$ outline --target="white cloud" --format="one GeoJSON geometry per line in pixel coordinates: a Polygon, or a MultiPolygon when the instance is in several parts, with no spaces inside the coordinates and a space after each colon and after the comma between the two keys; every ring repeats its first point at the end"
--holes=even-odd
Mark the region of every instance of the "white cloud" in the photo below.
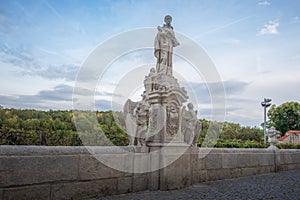
{"type": "Polygon", "coordinates": [[[261,6],[267,6],[271,5],[271,3],[267,1],[262,1],[258,2],[258,5],[261,6]]]}
{"type": "MultiPolygon", "coordinates": [[[[40,53],[40,58],[36,58],[29,49],[19,48],[12,48],[5,44],[3,45],[0,44],[0,64],[6,63],[10,64],[18,69],[17,71],[19,75],[24,75],[40,77],[45,79],[52,80],[56,80],[60,79],[68,81],[74,81],[76,77],[77,72],[80,66],[77,64],[49,64],[49,62],[45,64],[40,61],[45,61],[45,59],[38,59],[43,58],[40,53]]],[[[58,60],[57,58],[61,54],[54,52],[48,50],[39,48],[38,49],[49,54],[54,54],[53,60],[58,60]]],[[[2,73],[8,70],[8,68],[3,68],[2,73]]]]}
{"type": "Polygon", "coordinates": [[[291,23],[292,24],[299,23],[300,22],[300,18],[297,16],[296,16],[292,18],[291,23]]]}
{"type": "Polygon", "coordinates": [[[257,34],[258,35],[265,35],[270,34],[274,35],[272,34],[277,34],[279,33],[277,29],[279,25],[279,23],[274,21],[269,21],[268,24],[264,25],[257,34]]]}

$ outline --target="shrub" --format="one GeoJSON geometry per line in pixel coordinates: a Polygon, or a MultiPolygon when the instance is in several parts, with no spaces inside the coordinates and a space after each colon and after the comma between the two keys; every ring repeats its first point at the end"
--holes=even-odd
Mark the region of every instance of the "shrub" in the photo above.
{"type": "Polygon", "coordinates": [[[276,145],[279,149],[300,149],[300,144],[286,143],[280,143],[276,145]]]}

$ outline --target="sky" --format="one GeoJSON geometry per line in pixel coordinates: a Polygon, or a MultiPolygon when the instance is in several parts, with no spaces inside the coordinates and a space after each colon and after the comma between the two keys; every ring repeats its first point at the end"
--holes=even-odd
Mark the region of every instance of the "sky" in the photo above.
{"type": "MultiPolygon", "coordinates": [[[[172,24],[176,33],[184,35],[197,43],[209,56],[218,72],[225,89],[226,110],[224,120],[250,126],[260,126],[263,120],[263,109],[260,104],[264,98],[271,98],[273,103],[277,105],[290,101],[300,101],[300,24],[300,2],[295,0],[264,0],[260,1],[252,0],[225,0],[145,1],[141,0],[121,1],[71,1],[59,0],[55,1],[45,0],[26,1],[0,0],[0,105],[7,108],[36,109],[46,110],[53,109],[73,109],[72,97],[76,78],[83,64],[97,47],[115,36],[131,30],[146,28],[153,28],[163,24],[163,19],[166,14],[170,14],[173,18],[172,24]]],[[[131,71],[145,65],[149,66],[155,63],[152,49],[146,49],[131,53],[113,61],[109,68],[102,77],[98,77],[98,84],[95,101],[98,110],[108,110],[112,108],[112,95],[124,77],[131,71]]],[[[196,106],[199,111],[199,118],[210,118],[210,98],[204,78],[194,75],[191,68],[185,61],[175,56],[174,63],[175,76],[180,77],[187,81],[199,101],[196,106]]],[[[131,98],[136,98],[136,94],[142,90],[142,86],[132,93],[131,98]]],[[[124,41],[121,45],[128,45],[131,41],[124,41]]]]}

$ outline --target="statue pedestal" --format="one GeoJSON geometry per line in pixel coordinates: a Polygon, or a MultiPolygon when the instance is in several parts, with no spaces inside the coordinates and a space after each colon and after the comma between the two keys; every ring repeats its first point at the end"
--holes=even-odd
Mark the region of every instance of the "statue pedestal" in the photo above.
{"type": "Polygon", "coordinates": [[[146,141],[148,146],[163,146],[164,144],[175,143],[183,143],[184,139],[181,133],[181,108],[183,103],[187,101],[188,97],[186,92],[183,88],[179,88],[177,84],[172,82],[177,79],[168,76],[167,80],[172,80],[169,88],[165,87],[162,87],[163,84],[155,83],[160,86],[161,90],[148,91],[148,104],[150,105],[149,114],[149,123],[147,137],[146,141]]]}
{"type": "Polygon", "coordinates": [[[159,167],[159,170],[151,171],[150,174],[149,188],[152,190],[166,190],[182,188],[192,185],[191,166],[192,156],[189,145],[183,143],[173,144],[160,144],[152,143],[149,147],[149,153],[151,156],[151,166],[159,167]]]}

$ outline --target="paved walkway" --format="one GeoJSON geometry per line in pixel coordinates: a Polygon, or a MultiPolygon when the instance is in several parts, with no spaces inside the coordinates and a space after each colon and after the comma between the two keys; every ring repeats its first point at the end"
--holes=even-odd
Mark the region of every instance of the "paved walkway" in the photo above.
{"type": "Polygon", "coordinates": [[[300,170],[296,171],[292,171],[246,177],[203,183],[184,189],[165,191],[146,191],[135,193],[105,197],[98,199],[116,200],[114,199],[125,200],[138,200],[143,199],[156,200],[160,199],[169,200],[177,199],[179,200],[194,199],[217,200],[230,200],[234,199],[243,200],[300,200],[300,170]]]}

